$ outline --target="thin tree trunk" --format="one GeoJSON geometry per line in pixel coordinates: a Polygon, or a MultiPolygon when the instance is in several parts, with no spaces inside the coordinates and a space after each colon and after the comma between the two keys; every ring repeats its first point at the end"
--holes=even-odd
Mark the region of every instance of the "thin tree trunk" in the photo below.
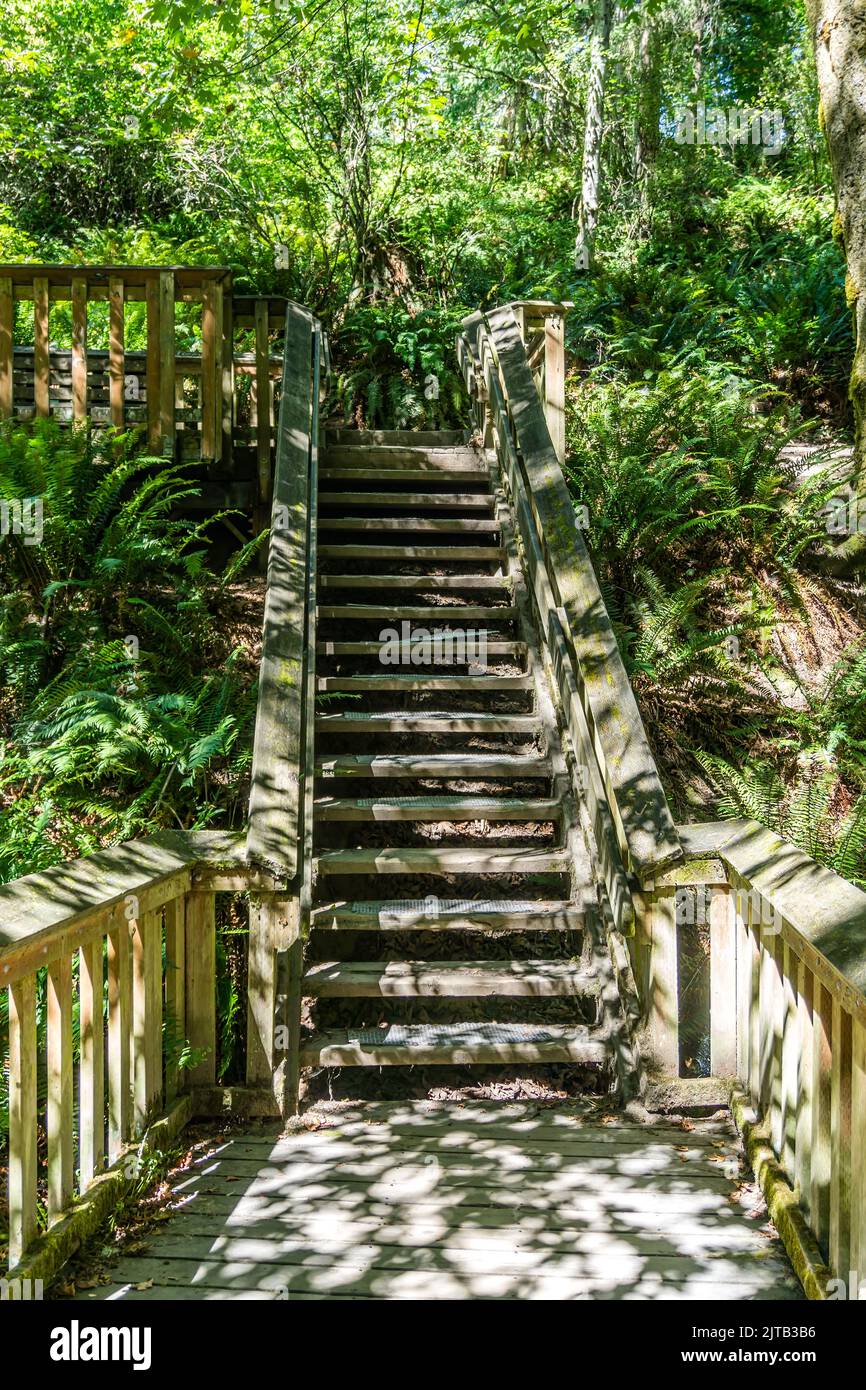
{"type": "Polygon", "coordinates": [[[634,144],[634,172],[638,195],[638,220],[640,236],[645,237],[649,233],[652,174],[659,146],[660,86],[658,32],[651,18],[645,14],[639,34],[637,61],[638,92],[634,144]]]}
{"type": "Polygon", "coordinates": [[[613,7],[613,0],[596,0],[590,51],[590,64],[584,140],[581,196],[575,252],[575,267],[580,270],[589,270],[593,262],[598,223],[599,194],[604,127],[604,107],[605,83],[613,7]]]}
{"type": "Polygon", "coordinates": [[[861,0],[807,0],[807,12],[814,41],[820,99],[820,121],[826,137],[833,177],[838,218],[847,262],[847,297],[853,311],[855,346],[849,390],[854,415],[856,484],[850,539],[841,545],[833,556],[833,567],[838,573],[866,568],[866,535],[856,532],[857,520],[866,525],[866,13],[861,0]]]}

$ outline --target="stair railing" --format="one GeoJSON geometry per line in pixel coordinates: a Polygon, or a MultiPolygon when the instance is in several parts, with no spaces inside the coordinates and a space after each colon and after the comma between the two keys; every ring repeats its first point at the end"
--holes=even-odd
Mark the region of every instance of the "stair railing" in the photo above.
{"type": "MultiPolygon", "coordinates": [[[[648,872],[682,855],[677,834],[598,585],[547,422],[551,413],[564,422],[564,394],[552,401],[550,380],[546,402],[539,398],[523,338],[524,304],[473,315],[464,322],[457,348],[465,378],[478,410],[478,422],[495,451],[514,509],[537,619],[573,754],[572,774],[577,793],[589,808],[602,872],[614,920],[622,930],[631,931],[634,918],[633,893],[648,872]]],[[[557,319],[563,306],[549,306],[557,319]]],[[[533,304],[534,313],[543,315],[541,305],[533,304]]]]}
{"type": "Polygon", "coordinates": [[[318,474],[319,391],[325,345],[320,323],[301,305],[287,303],[283,379],[277,434],[263,638],[253,757],[247,848],[248,862],[264,870],[278,888],[252,900],[250,923],[247,1048],[247,1080],[250,1085],[274,1084],[280,1109],[291,1113],[297,1102],[301,956],[312,894],[312,819],[316,625],[316,529],[318,474]]]}
{"type": "Polygon", "coordinates": [[[756,822],[744,820],[678,826],[685,860],[662,869],[649,888],[631,954],[642,997],[651,998],[650,1045],[660,1070],[676,1077],[680,1070],[680,1029],[685,1022],[678,962],[683,934],[708,931],[710,948],[710,1072],[732,1085],[734,1113],[775,1222],[810,1297],[866,1298],[866,894],[756,822]]]}
{"type": "MultiPolygon", "coordinates": [[[[777,1227],[810,1298],[866,1297],[866,894],[752,820],[673,827],[546,423],[546,404],[532,375],[542,348],[537,333],[524,348],[524,316],[507,307],[466,319],[457,347],[486,442],[493,445],[515,510],[535,607],[576,764],[584,763],[578,787],[589,807],[607,893],[620,927],[635,919],[627,945],[640,1005],[643,1049],[651,1080],[667,1088],[683,1071],[681,1033],[695,1031],[680,981],[680,956],[686,935],[705,932],[709,947],[709,1041],[712,1095],[731,1096],[734,1113],[777,1227]]],[[[533,304],[533,316],[545,319],[545,305],[533,304]]]]}

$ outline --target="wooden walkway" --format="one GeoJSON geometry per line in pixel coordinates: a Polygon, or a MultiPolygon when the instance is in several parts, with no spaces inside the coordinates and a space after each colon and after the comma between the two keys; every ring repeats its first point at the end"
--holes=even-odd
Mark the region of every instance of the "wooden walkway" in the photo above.
{"type": "Polygon", "coordinates": [[[227,1140],[172,1180],[175,1209],[140,1254],[121,1256],[110,1285],[77,1295],[85,1300],[336,1299],[797,1299],[803,1296],[780,1242],[774,1238],[756,1194],[738,1167],[740,1145],[729,1121],[640,1126],[604,1116],[590,1102],[555,1106],[451,1101],[322,1105],[305,1112],[295,1133],[280,1136],[275,1125],[227,1140]]]}

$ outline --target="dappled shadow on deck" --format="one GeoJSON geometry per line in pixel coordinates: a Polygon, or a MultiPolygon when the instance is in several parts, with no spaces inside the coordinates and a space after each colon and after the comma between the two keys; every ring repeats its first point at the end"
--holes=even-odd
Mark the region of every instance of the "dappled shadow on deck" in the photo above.
{"type": "Polygon", "coordinates": [[[306,1113],[298,1132],[283,1137],[258,1131],[226,1141],[174,1179],[175,1213],[155,1231],[143,1253],[120,1258],[110,1285],[79,1296],[92,1299],[349,1298],[438,1299],[762,1299],[803,1297],[785,1256],[751,1194],[735,1200],[744,1178],[737,1168],[738,1145],[728,1123],[698,1123],[688,1129],[666,1122],[644,1127],[606,1120],[588,1104],[556,1105],[473,1103],[461,1106],[406,1102],[316,1108],[306,1113]]]}

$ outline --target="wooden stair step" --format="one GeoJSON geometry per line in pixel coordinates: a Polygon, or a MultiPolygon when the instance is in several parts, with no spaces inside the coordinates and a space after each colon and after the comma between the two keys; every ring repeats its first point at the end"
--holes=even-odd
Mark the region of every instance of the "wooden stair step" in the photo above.
{"type": "Polygon", "coordinates": [[[585,911],[594,905],[588,896],[586,903],[568,900],[508,899],[440,899],[434,895],[423,899],[341,900],[315,906],[311,915],[311,927],[323,930],[333,930],[403,932],[417,928],[426,931],[477,931],[488,932],[537,930],[562,932],[581,930],[585,923],[585,911]]]}
{"type": "Polygon", "coordinates": [[[368,691],[397,691],[405,693],[436,691],[477,691],[481,693],[495,691],[523,691],[532,689],[533,677],[528,674],[500,676],[494,675],[466,675],[458,676],[435,674],[426,675],[372,674],[374,675],[328,676],[317,678],[317,689],[321,691],[344,692],[368,691]]]}
{"type": "Polygon", "coordinates": [[[587,997],[599,993],[600,976],[569,961],[543,960],[483,961],[444,960],[323,962],[310,966],[303,978],[304,992],[315,997],[472,997],[587,997]]]}
{"type": "MultiPolygon", "coordinates": [[[[353,655],[368,656],[379,656],[382,650],[382,641],[338,641],[326,639],[317,643],[317,653],[329,656],[353,655]]],[[[484,649],[487,656],[508,656],[517,659],[525,658],[526,652],[526,644],[522,642],[496,639],[492,638],[485,643],[484,649]]],[[[468,663],[450,659],[444,664],[458,666],[468,663]]]]}
{"type": "Polygon", "coordinates": [[[489,471],[485,468],[462,466],[427,468],[365,468],[353,465],[330,466],[325,465],[319,475],[321,482],[342,481],[366,481],[383,483],[386,472],[388,483],[419,484],[429,484],[433,481],[460,483],[489,483],[489,471]]]}
{"type": "Polygon", "coordinates": [[[541,849],[529,848],[485,848],[482,844],[458,847],[421,848],[417,847],[372,847],[323,851],[314,857],[318,873],[325,875],[352,874],[498,874],[567,873],[571,866],[571,856],[566,848],[541,849]]]}
{"type": "Polygon", "coordinates": [[[342,446],[368,446],[373,445],[444,448],[456,446],[465,446],[467,442],[467,432],[463,430],[360,430],[348,427],[327,426],[325,432],[327,447],[342,446]]]}
{"type": "Polygon", "coordinates": [[[499,605],[456,604],[452,605],[402,605],[398,607],[384,606],[380,604],[325,604],[318,607],[319,618],[344,619],[359,619],[395,623],[405,619],[415,621],[437,621],[441,624],[470,619],[502,622],[515,620],[518,612],[516,606],[507,604],[499,605]]]}
{"type": "Polygon", "coordinates": [[[315,718],[315,731],[321,733],[334,733],[385,732],[462,734],[467,733],[512,734],[534,734],[540,729],[540,721],[537,716],[439,711],[407,711],[367,712],[351,710],[333,714],[317,714],[315,718]]]}
{"type": "Polygon", "coordinates": [[[346,445],[341,443],[328,446],[322,455],[325,468],[355,466],[366,469],[375,468],[384,471],[409,467],[426,471],[448,470],[465,468],[489,470],[477,452],[466,444],[441,448],[430,446],[408,447],[404,445],[346,445]]]}
{"type": "Polygon", "coordinates": [[[450,1023],[446,1024],[389,1025],[385,1028],[336,1030],[313,1035],[302,1042],[300,1060],[302,1066],[458,1065],[518,1063],[577,1063],[605,1066],[611,1057],[608,1042],[599,1030],[583,1026],[500,1023],[450,1023]]]}
{"type": "Polygon", "coordinates": [[[500,523],[496,518],[416,517],[356,517],[348,516],[334,517],[318,516],[319,531],[331,530],[367,532],[397,531],[402,534],[406,532],[429,532],[439,534],[484,534],[495,533],[500,530],[500,523]]]}
{"type": "Polygon", "coordinates": [[[326,777],[399,778],[475,778],[482,780],[501,778],[550,778],[552,768],[549,760],[540,755],[478,754],[457,753],[453,754],[364,755],[342,754],[320,759],[315,766],[316,775],[326,777]]]}
{"type": "Polygon", "coordinates": [[[319,543],[318,550],[319,559],[385,559],[415,561],[439,561],[448,560],[455,561],[502,562],[503,553],[500,547],[483,545],[465,546],[414,546],[410,545],[319,543]]]}
{"type": "MultiPolygon", "coordinates": [[[[422,509],[427,507],[438,510],[444,508],[491,511],[494,498],[489,494],[397,492],[385,491],[353,492],[345,491],[331,492],[320,490],[318,498],[320,506],[339,506],[342,511],[360,506],[384,506],[396,508],[410,507],[422,509]]],[[[327,525],[328,518],[320,516],[319,523],[327,525]]]]}
{"type": "Polygon", "coordinates": [[[482,590],[511,592],[511,581],[504,576],[469,574],[440,575],[346,574],[327,574],[319,576],[318,583],[320,589],[402,590],[407,591],[432,592],[482,590]]]}
{"type": "Polygon", "coordinates": [[[382,798],[343,798],[317,797],[314,802],[314,816],[321,821],[371,821],[375,822],[398,821],[416,821],[433,823],[451,821],[474,821],[545,822],[557,820],[561,813],[561,803],[553,798],[535,799],[464,795],[460,796],[426,796],[382,798]]]}

